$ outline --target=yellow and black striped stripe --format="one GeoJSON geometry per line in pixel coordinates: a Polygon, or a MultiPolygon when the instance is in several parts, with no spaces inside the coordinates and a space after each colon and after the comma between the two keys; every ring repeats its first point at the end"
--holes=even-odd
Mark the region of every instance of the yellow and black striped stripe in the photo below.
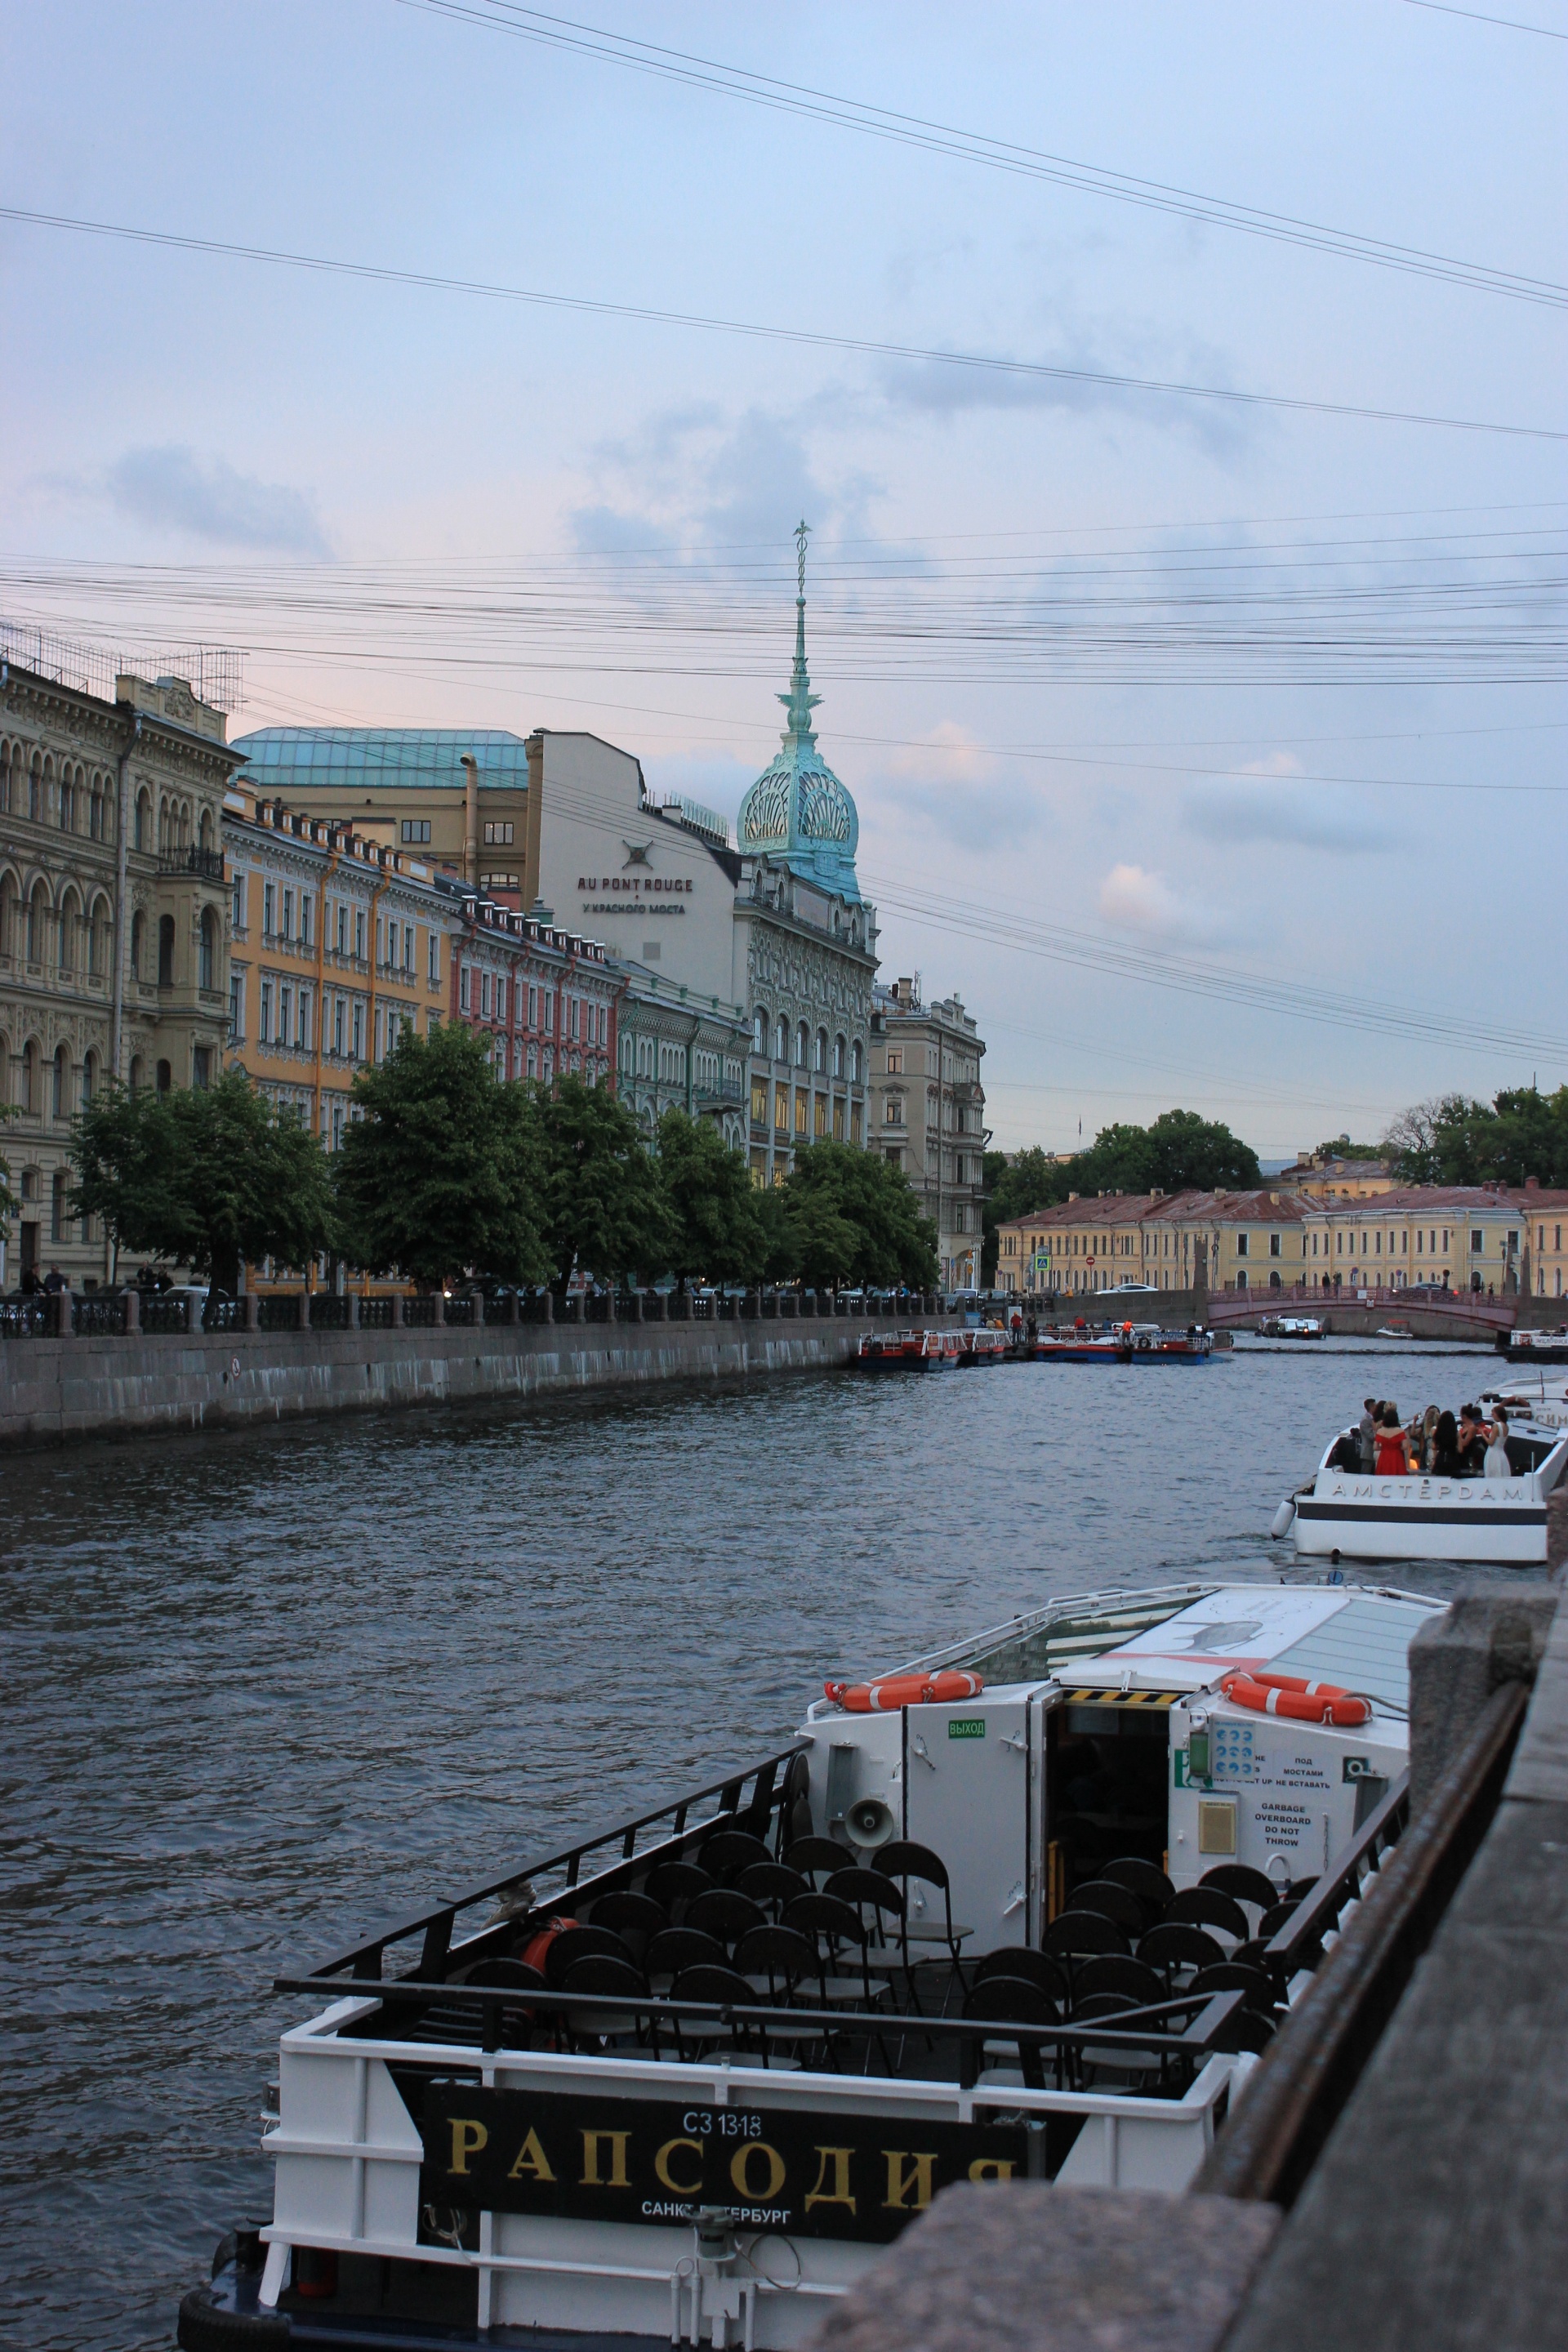
{"type": "Polygon", "coordinates": [[[1180,1704],[1188,1693],[1142,1690],[1114,1691],[1100,1688],[1068,1690],[1064,1695],[1064,1703],[1070,1706],[1113,1706],[1165,1708],[1180,1704]]]}

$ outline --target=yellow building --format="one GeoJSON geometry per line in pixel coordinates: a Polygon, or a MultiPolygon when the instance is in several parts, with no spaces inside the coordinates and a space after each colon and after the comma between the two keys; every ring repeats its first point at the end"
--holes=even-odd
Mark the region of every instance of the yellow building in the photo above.
{"type": "Polygon", "coordinates": [[[1515,1294],[1563,1297],[1568,1269],[1563,1237],[1568,1229],[1568,1192],[1531,1184],[1521,1187],[1407,1187],[1360,1203],[1342,1202],[1314,1208],[1308,1218],[1308,1283],[1320,1293],[1430,1286],[1494,1297],[1515,1294]]]}
{"type": "Polygon", "coordinates": [[[258,800],[244,778],[231,787],[224,801],[224,840],[229,866],[230,920],[228,1060],[245,1069],[269,1099],[295,1108],[329,1151],[340,1146],[356,1071],[382,1060],[405,1028],[426,1035],[437,1025],[450,998],[450,938],[455,901],[437,887],[429,866],[351,828],[290,811],[270,799],[258,800]]]}
{"type": "Polygon", "coordinates": [[[1302,1151],[1294,1166],[1280,1171],[1274,1181],[1279,1187],[1318,1201],[1367,1199],[1399,1190],[1400,1181],[1391,1162],[1381,1160],[1338,1158],[1326,1153],[1302,1151]]]}
{"type": "Polygon", "coordinates": [[[998,1228],[998,1288],[1076,1297],[1135,1286],[1163,1291],[1194,1287],[1274,1290],[1293,1287],[1304,1279],[1303,1219],[1310,1204],[1292,1193],[1266,1189],[1252,1192],[1110,1195],[1075,1199],[998,1228]]]}

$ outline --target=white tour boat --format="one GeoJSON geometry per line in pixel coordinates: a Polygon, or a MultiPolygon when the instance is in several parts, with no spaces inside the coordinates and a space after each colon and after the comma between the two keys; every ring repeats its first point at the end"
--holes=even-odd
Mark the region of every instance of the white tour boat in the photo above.
{"type": "Polygon", "coordinates": [[[1532,1402],[1500,1398],[1511,1410],[1507,1444],[1510,1475],[1449,1477],[1422,1473],[1393,1477],[1334,1464],[1355,1442],[1354,1431],[1341,1433],[1328,1444],[1312,1482],[1282,1502],[1269,1531],[1279,1540],[1293,1528],[1298,1555],[1334,1559],[1470,1561],[1479,1563],[1542,1565],[1547,1561],[1547,1503],[1568,1466],[1568,1411],[1554,1423],[1535,1412],[1532,1402]]]}
{"type": "Polygon", "coordinates": [[[1397,1832],[1405,1802],[1408,1642],[1439,1603],[1399,1591],[1254,1582],[1101,1593],[1053,1603],[871,1684],[828,1683],[782,1753],[383,1933],[277,1989],[310,1997],[308,2015],[282,2035],[276,2108],[262,2145],[277,2168],[272,2221],[239,2226],[180,2313],[181,2345],[370,2347],[549,2344],[804,2346],[830,2305],[948,2181],[1029,2178],[1181,2192],[1355,1886],[1397,1832]]]}

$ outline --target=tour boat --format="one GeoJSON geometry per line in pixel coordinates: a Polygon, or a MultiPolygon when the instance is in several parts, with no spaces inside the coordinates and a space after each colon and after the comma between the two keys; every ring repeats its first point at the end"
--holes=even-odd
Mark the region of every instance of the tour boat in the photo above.
{"type": "Polygon", "coordinates": [[[889,1370],[904,1368],[923,1370],[979,1366],[1005,1360],[1009,1347],[1005,1332],[988,1328],[951,1329],[915,1329],[893,1334],[862,1334],[854,1361],[862,1369],[889,1370]]]}
{"type": "Polygon", "coordinates": [[[804,2347],[838,2298],[949,2181],[1028,2179],[1181,2193],[1338,1918],[1340,1903],[1397,1832],[1405,1801],[1408,1641],[1438,1601],[1343,1585],[1200,1582],[1063,1599],[866,1684],[828,1679],[789,1744],[714,1783],[432,1907],[274,1988],[309,2000],[284,2035],[263,2148],[277,2167],[272,2220],[237,2227],[178,2318],[185,2349],[514,2345],[804,2347]]]}
{"type": "Polygon", "coordinates": [[[1499,1387],[1483,1389],[1479,1401],[1483,1404],[1500,1403],[1510,1417],[1510,1429],[1518,1425],[1511,1417],[1519,1413],[1545,1431],[1568,1430],[1568,1380],[1562,1372],[1542,1368],[1532,1373],[1516,1375],[1504,1381],[1499,1387]]]}
{"type": "Polygon", "coordinates": [[[1203,1363],[1212,1360],[1213,1334],[1197,1327],[1168,1330],[1153,1324],[1122,1324],[1100,1332],[1068,1328],[1041,1332],[1035,1340],[1023,1343],[1022,1353],[1026,1360],[1037,1362],[1203,1363]]]}
{"type": "Polygon", "coordinates": [[[1259,1336],[1274,1339],[1319,1339],[1324,1336],[1324,1326],[1321,1318],[1311,1317],[1279,1316],[1263,1320],[1259,1327],[1259,1336]]]}
{"type": "Polygon", "coordinates": [[[1158,1326],[1133,1326],[1132,1339],[1132,1360],[1135,1364],[1205,1363],[1212,1360],[1213,1334],[1196,1325],[1184,1329],[1163,1329],[1158,1326]]]}
{"type": "Polygon", "coordinates": [[[1498,1336],[1510,1363],[1568,1364],[1568,1328],[1553,1331],[1516,1329],[1498,1336]]]}
{"type": "Polygon", "coordinates": [[[1281,1539],[1293,1525],[1296,1549],[1300,1556],[1371,1560],[1451,1560],[1540,1566],[1547,1560],[1547,1503],[1568,1465],[1568,1427],[1546,1423],[1528,1408],[1510,1419],[1507,1447],[1511,1473],[1508,1477],[1441,1477],[1426,1473],[1396,1477],[1330,1465],[1345,1432],[1331,1440],[1312,1481],[1281,1503],[1270,1533],[1281,1539]]]}

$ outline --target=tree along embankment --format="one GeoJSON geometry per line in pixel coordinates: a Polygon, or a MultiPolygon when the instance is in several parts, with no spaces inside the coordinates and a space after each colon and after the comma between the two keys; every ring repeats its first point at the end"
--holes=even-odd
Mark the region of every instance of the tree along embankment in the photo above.
{"type": "Polygon", "coordinates": [[[88,1439],[247,1427],[292,1418],[471,1400],[524,1398],[567,1391],[694,1378],[711,1379],[843,1365],[852,1360],[863,1334],[918,1321],[950,1326],[962,1317],[920,1314],[917,1302],[888,1314],[814,1318],[763,1313],[724,1321],[517,1325],[383,1329],[243,1330],[116,1336],[19,1336],[0,1340],[0,1446],[26,1450],[88,1439]]]}

